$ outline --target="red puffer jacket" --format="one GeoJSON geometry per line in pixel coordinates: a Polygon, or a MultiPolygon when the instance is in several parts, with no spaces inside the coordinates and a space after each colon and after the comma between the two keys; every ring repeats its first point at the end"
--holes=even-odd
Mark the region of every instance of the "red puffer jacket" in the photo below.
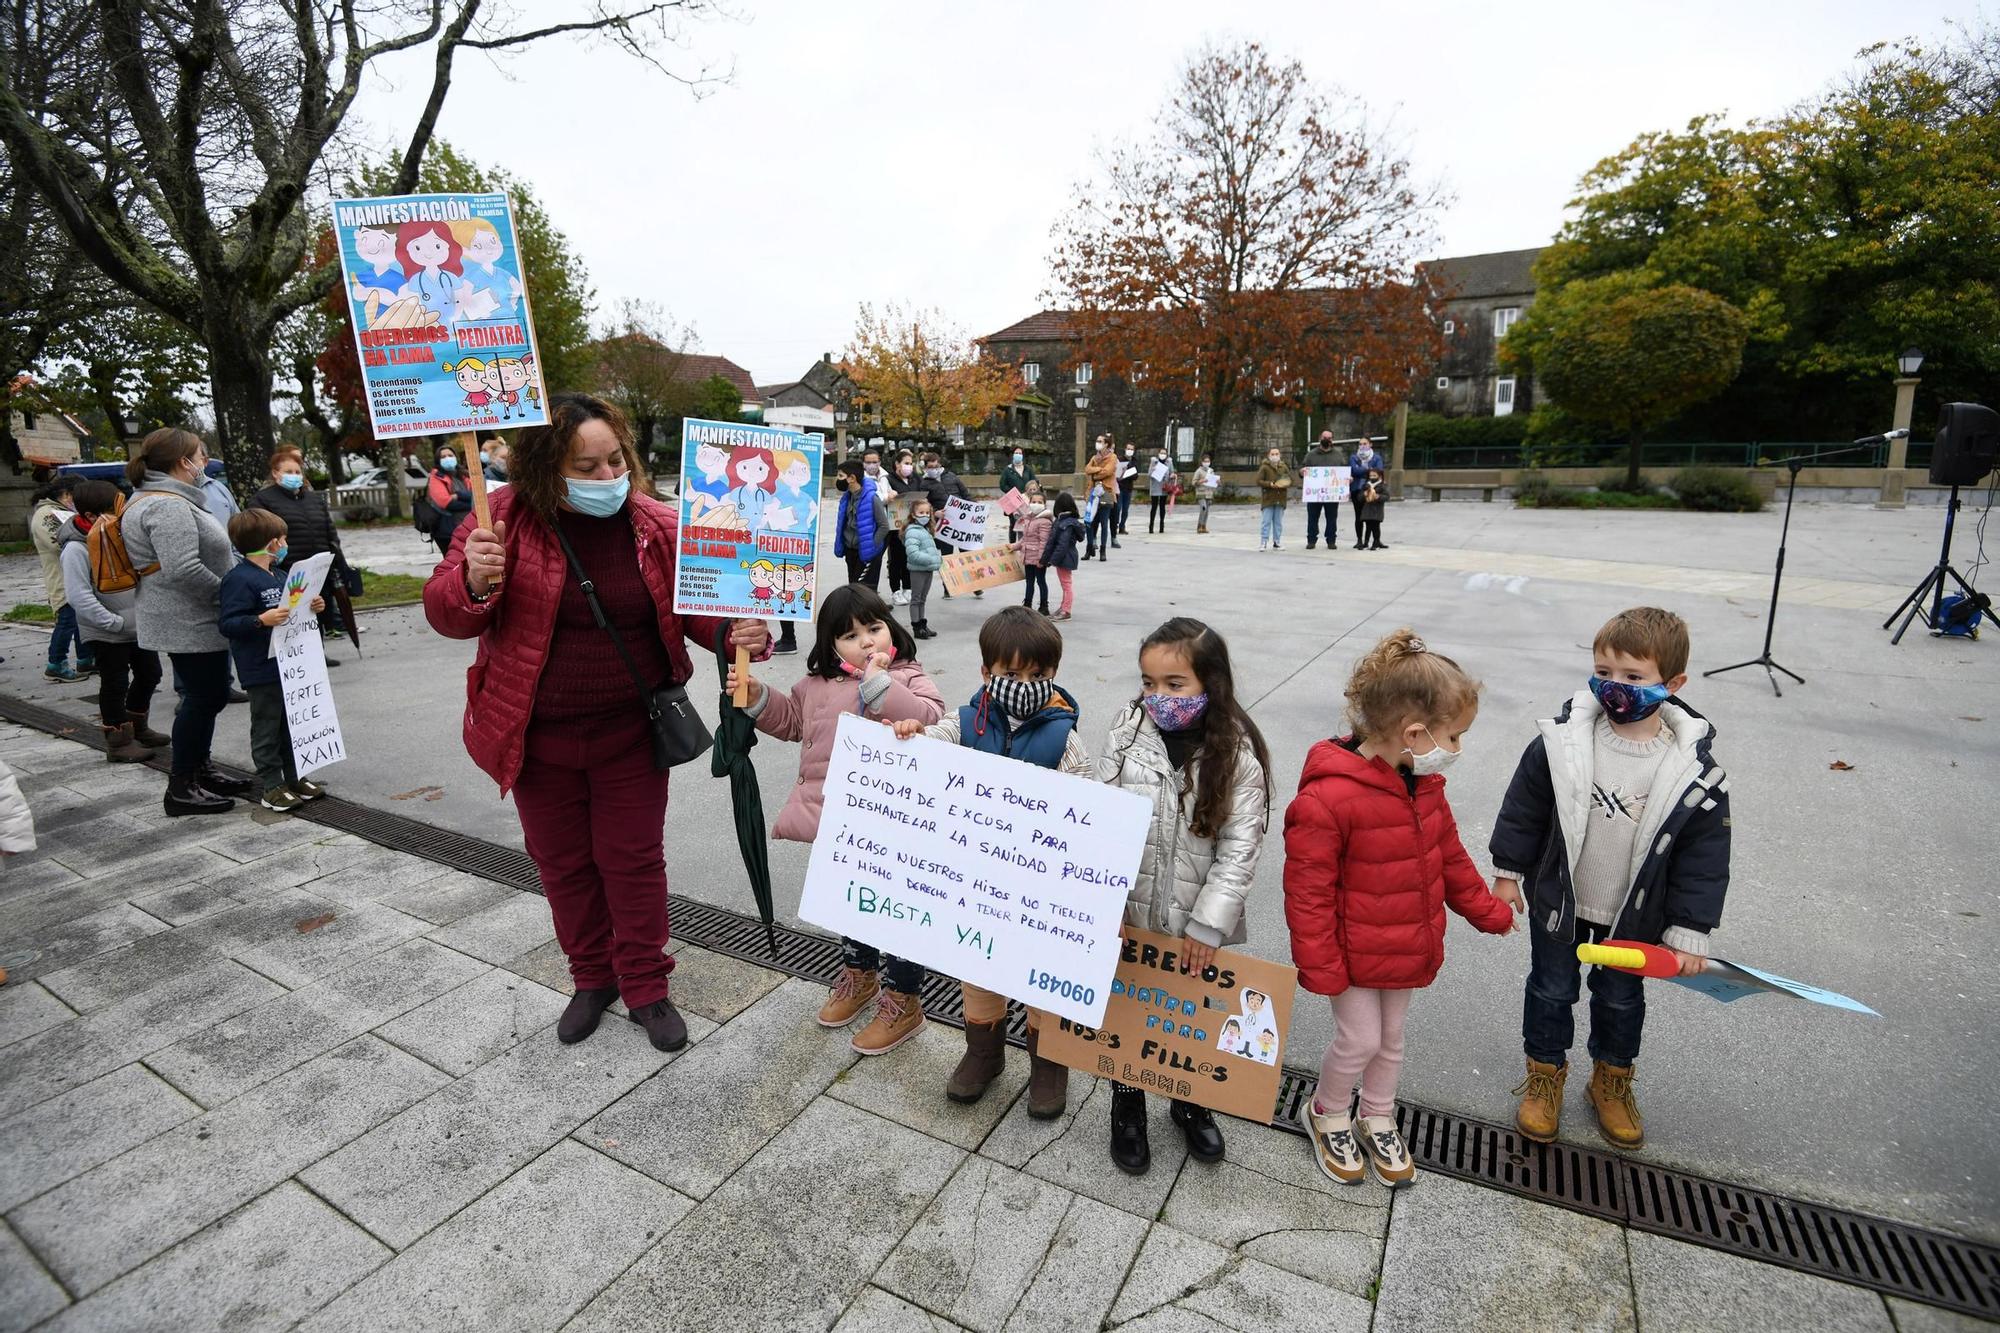
{"type": "Polygon", "coordinates": [[[1381,760],[1365,759],[1341,742],[1321,741],[1310,750],[1297,794],[1286,812],[1284,890],[1294,960],[1307,990],[1334,996],[1355,985],[1376,989],[1410,989],[1428,986],[1442,967],[1447,905],[1487,933],[1505,933],[1512,921],[1512,909],[1492,894],[1464,848],[1439,775],[1419,777],[1412,797],[1400,772],[1381,760]]]}
{"type": "MultiPolygon", "coordinates": [[[[506,522],[507,572],[501,588],[485,603],[473,602],[463,576],[464,546],[475,524],[461,523],[444,558],[424,587],[424,610],[431,627],[445,637],[481,640],[469,672],[462,739],[473,761],[499,784],[503,794],[515,784],[522,765],[525,739],[565,580],[571,576],[553,530],[531,511],[515,504],[516,493],[511,487],[491,497],[493,520],[506,522]]],[[[658,612],[659,628],[676,680],[689,681],[693,668],[682,638],[711,651],[730,622],[706,617],[679,617],[673,613],[678,520],[672,508],[634,491],[625,510],[634,523],[640,569],[658,612]]]]}

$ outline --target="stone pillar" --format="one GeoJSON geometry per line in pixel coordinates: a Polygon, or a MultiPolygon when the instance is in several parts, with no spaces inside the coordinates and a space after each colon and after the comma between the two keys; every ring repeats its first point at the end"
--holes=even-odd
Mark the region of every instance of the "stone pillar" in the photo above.
{"type": "Polygon", "coordinates": [[[847,457],[847,428],[845,423],[838,423],[836,429],[836,462],[845,462],[847,457]]]}
{"type": "MultiPolygon", "coordinates": [[[[1903,472],[1907,457],[1907,436],[1891,441],[1889,458],[1876,508],[1903,508],[1906,503],[1906,479],[1903,472]]],[[[1896,392],[1892,429],[1905,431],[1909,429],[1913,416],[1915,390],[1920,381],[1915,377],[1903,377],[1893,381],[1896,392]]]]}
{"type": "Polygon", "coordinates": [[[1408,402],[1397,404],[1392,421],[1392,433],[1388,481],[1390,498],[1401,499],[1403,494],[1408,402]]]}
{"type": "Polygon", "coordinates": [[[1078,487],[1082,486],[1085,466],[1089,456],[1087,452],[1086,436],[1088,427],[1087,419],[1083,412],[1079,411],[1074,416],[1074,470],[1077,479],[1074,484],[1078,487]]]}

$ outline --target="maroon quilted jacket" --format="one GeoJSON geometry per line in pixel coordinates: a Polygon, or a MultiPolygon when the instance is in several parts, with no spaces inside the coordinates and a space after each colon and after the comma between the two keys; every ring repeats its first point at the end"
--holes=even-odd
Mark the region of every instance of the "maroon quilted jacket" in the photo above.
{"type": "MultiPolygon", "coordinates": [[[[571,577],[552,529],[531,511],[514,504],[516,493],[510,487],[491,497],[492,518],[506,523],[507,566],[503,585],[486,603],[474,603],[462,575],[465,543],[475,525],[461,523],[446,554],[424,587],[425,614],[432,628],[446,637],[481,641],[469,671],[462,738],[475,763],[498,783],[503,794],[513,786],[521,769],[525,738],[565,579],[571,577]]],[[[634,491],[625,510],[634,523],[641,572],[658,612],[659,628],[676,681],[692,677],[692,665],[682,638],[712,652],[728,621],[702,617],[679,617],[673,613],[677,528],[673,508],[634,491]]]]}
{"type": "Polygon", "coordinates": [[[1375,989],[1420,989],[1435,979],[1443,960],[1447,905],[1486,933],[1505,933],[1512,919],[1511,909],[1492,894],[1464,848],[1439,775],[1419,777],[1412,797],[1402,774],[1380,759],[1365,759],[1341,742],[1321,741],[1310,750],[1297,794],[1286,811],[1284,889],[1294,962],[1308,991],[1335,996],[1352,984],[1375,989]]]}

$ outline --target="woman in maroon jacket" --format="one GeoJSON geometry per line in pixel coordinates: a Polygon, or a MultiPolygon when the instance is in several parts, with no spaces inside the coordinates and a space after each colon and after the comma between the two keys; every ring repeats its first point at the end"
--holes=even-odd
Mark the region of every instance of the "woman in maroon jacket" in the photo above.
{"type": "Polygon", "coordinates": [[[577,989],[556,1030],[565,1044],[588,1037],[608,1005],[621,996],[656,1048],[674,1051],[686,1042],[686,1024],[667,997],[670,970],[663,835],[669,778],[654,768],[645,702],[608,631],[600,628],[555,534],[566,535],[609,620],[649,687],[690,678],[693,669],[683,638],[708,650],[745,647],[766,656],[770,637],[763,621],[678,617],[673,612],[677,524],[673,510],[653,497],[626,420],[615,407],[588,395],[564,394],[550,399],[550,424],[521,431],[513,450],[509,487],[492,499],[492,530],[464,524],[425,587],[425,616],[441,635],[480,641],[469,675],[463,739],[473,760],[513,797],[577,989]]]}

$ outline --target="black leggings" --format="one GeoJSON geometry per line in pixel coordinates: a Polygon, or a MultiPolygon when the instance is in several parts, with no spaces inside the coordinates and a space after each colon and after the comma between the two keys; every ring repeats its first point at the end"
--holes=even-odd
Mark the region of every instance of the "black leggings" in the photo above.
{"type": "Polygon", "coordinates": [[[890,593],[908,589],[911,584],[909,567],[907,561],[907,550],[899,534],[893,534],[887,543],[887,559],[890,593]]]}
{"type": "Polygon", "coordinates": [[[1363,544],[1371,548],[1382,548],[1381,534],[1382,520],[1363,520],[1364,531],[1363,544]]]}
{"type": "Polygon", "coordinates": [[[1163,495],[1153,495],[1151,499],[1148,532],[1154,532],[1156,524],[1159,532],[1165,532],[1165,521],[1167,510],[1167,497],[1163,495]]]}
{"type": "Polygon", "coordinates": [[[118,727],[130,722],[132,713],[147,714],[152,698],[162,679],[163,670],[157,653],[128,642],[90,642],[87,646],[95,652],[99,682],[99,703],[102,724],[107,727],[118,727]]]}
{"type": "Polygon", "coordinates": [[[227,649],[210,652],[171,654],[172,663],[184,692],[172,726],[172,776],[179,779],[195,778],[210,762],[215,720],[227,705],[230,688],[229,655],[227,649]]]}

